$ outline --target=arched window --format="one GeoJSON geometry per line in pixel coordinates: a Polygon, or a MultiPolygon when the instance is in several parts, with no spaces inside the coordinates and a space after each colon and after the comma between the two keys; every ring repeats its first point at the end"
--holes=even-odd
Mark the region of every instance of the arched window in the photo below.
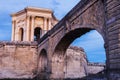
{"type": "Polygon", "coordinates": [[[23,41],[24,36],[23,38],[24,35],[24,31],[23,28],[20,28],[19,33],[19,40],[22,41],[23,41]]]}
{"type": "Polygon", "coordinates": [[[41,35],[41,28],[37,27],[34,29],[34,41],[38,41],[41,35]]]}

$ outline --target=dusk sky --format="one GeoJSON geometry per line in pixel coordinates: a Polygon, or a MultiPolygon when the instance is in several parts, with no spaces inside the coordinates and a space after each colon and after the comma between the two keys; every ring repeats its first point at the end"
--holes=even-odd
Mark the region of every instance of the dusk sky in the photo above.
{"type": "MultiPolygon", "coordinates": [[[[1,0],[0,3],[0,41],[10,41],[11,39],[11,19],[10,14],[13,13],[17,12],[18,11],[23,9],[28,6],[39,7],[52,9],[54,11],[54,15],[60,20],[61,19],[76,5],[80,0],[6,0],[8,1],[4,0],[1,0]]],[[[106,58],[105,57],[105,51],[103,46],[104,42],[100,34],[96,31],[92,31],[75,40],[72,44],[72,45],[77,46],[83,47],[87,55],[89,61],[94,62],[105,62],[106,58]]]]}

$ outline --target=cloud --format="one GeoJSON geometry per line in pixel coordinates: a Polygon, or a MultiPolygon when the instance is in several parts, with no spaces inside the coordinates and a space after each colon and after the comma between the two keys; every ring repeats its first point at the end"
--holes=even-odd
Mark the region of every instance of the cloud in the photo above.
{"type": "Polygon", "coordinates": [[[20,10],[20,9],[25,7],[27,4],[27,0],[20,0],[22,1],[14,0],[9,0],[6,2],[5,0],[1,0],[0,3],[0,11],[5,12],[14,12],[20,10]],[[4,8],[4,9],[3,10],[3,8],[4,8]]]}
{"type": "Polygon", "coordinates": [[[62,19],[73,7],[81,0],[53,0],[53,7],[55,14],[58,18],[58,19],[62,19]],[[57,2],[57,5],[54,6],[54,4],[56,4],[57,2]]]}
{"type": "Polygon", "coordinates": [[[9,14],[16,12],[23,9],[28,6],[33,6],[47,8],[53,9],[54,12],[58,19],[59,18],[60,19],[64,17],[64,15],[74,7],[79,1],[80,0],[19,0],[21,1],[15,0],[16,1],[12,0],[8,0],[7,3],[5,0],[1,0],[0,3],[0,12],[5,12],[9,14]]]}

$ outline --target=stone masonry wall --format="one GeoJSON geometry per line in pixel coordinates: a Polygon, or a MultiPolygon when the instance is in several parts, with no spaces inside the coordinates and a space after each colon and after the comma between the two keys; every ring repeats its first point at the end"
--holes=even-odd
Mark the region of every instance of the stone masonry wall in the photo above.
{"type": "Polygon", "coordinates": [[[88,63],[88,68],[87,66],[88,71],[87,69],[88,74],[96,74],[104,70],[105,68],[105,64],[103,63],[88,63]]]}
{"type": "Polygon", "coordinates": [[[86,76],[87,65],[87,61],[85,53],[83,49],[81,48],[71,46],[67,49],[66,53],[65,64],[64,69],[65,67],[65,78],[71,78],[72,79],[77,78],[81,78],[86,76]]]}
{"type": "Polygon", "coordinates": [[[88,62],[86,55],[83,48],[76,47],[71,46],[67,49],[66,54],[64,69],[65,75],[65,79],[78,79],[82,80],[83,77],[85,79],[88,78],[91,80],[97,79],[106,80],[104,72],[105,66],[105,64],[103,63],[92,63],[88,62]],[[100,73],[103,72],[102,74],[100,73]]]}
{"type": "Polygon", "coordinates": [[[0,42],[0,79],[13,78],[11,79],[28,78],[26,79],[31,78],[33,78],[36,72],[37,64],[37,46],[36,46],[37,44],[36,43],[28,42],[0,42]]]}
{"type": "MultiPolygon", "coordinates": [[[[34,80],[37,74],[37,57],[38,59],[37,50],[37,43],[33,42],[0,42],[0,79],[5,79],[3,80],[10,79],[14,80],[25,79],[32,79],[34,80]]],[[[103,67],[99,68],[101,69],[96,69],[96,66],[91,66],[86,64],[88,64],[86,56],[84,50],[82,48],[74,47],[69,47],[67,50],[66,55],[64,68],[65,78],[66,79],[72,78],[71,79],[86,77],[89,72],[91,72],[88,70],[92,70],[92,72],[99,71],[103,70],[103,67]]],[[[98,67],[100,67],[99,65],[98,67]]]]}
{"type": "Polygon", "coordinates": [[[107,35],[106,43],[107,59],[107,64],[108,74],[109,80],[120,80],[120,0],[103,0],[105,1],[105,5],[106,19],[106,35],[107,33],[106,37],[107,35]]]}

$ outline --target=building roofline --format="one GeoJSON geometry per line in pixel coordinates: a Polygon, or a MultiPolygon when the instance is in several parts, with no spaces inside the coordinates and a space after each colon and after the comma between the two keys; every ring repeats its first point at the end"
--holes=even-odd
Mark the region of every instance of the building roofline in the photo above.
{"type": "Polygon", "coordinates": [[[15,16],[25,12],[34,10],[35,11],[40,11],[45,12],[52,13],[54,12],[50,9],[44,8],[32,7],[28,7],[24,8],[24,9],[19,11],[15,13],[12,13],[11,16],[15,16]]]}
{"type": "Polygon", "coordinates": [[[17,12],[10,14],[10,16],[15,16],[22,13],[26,12],[24,8],[23,10],[21,10],[17,12]]]}
{"type": "Polygon", "coordinates": [[[30,6],[28,7],[24,8],[29,10],[30,9],[31,9],[43,11],[50,12],[52,12],[52,10],[47,8],[43,8],[30,6]]]}
{"type": "Polygon", "coordinates": [[[59,18],[58,20],[52,12],[52,14],[53,18],[57,21],[59,21],[59,18]]]}

